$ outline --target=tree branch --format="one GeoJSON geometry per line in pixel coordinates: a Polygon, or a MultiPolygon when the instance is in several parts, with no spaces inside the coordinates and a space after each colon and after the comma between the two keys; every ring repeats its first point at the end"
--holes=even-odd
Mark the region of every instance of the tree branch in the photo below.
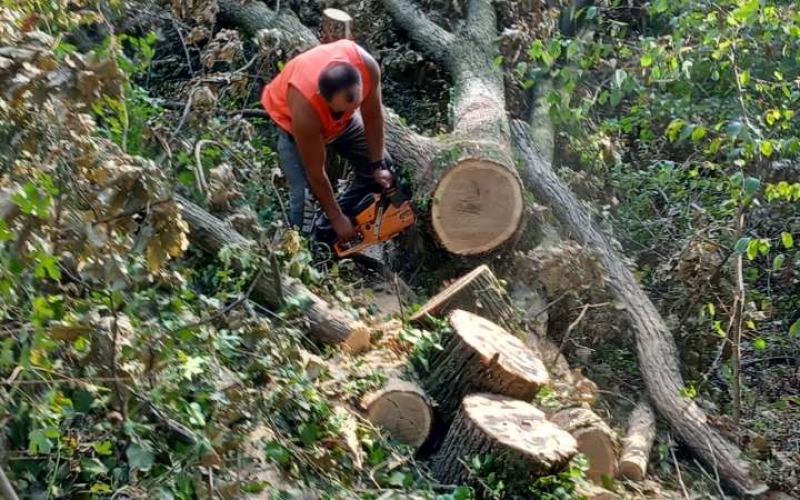
{"type": "Polygon", "coordinates": [[[468,4],[467,13],[467,25],[466,30],[468,35],[472,40],[488,47],[498,37],[496,12],[492,0],[470,0],[468,4]]]}
{"type": "Polygon", "coordinates": [[[392,17],[403,29],[407,31],[411,39],[423,49],[426,53],[443,63],[448,64],[450,59],[449,48],[455,41],[455,37],[447,31],[434,23],[417,7],[406,0],[381,0],[384,7],[388,10],[392,17]]]}

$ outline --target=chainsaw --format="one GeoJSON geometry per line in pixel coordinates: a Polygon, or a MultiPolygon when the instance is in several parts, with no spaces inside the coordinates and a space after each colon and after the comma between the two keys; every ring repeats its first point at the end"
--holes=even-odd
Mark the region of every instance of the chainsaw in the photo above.
{"type": "Polygon", "coordinates": [[[372,193],[368,195],[356,206],[354,223],[357,236],[353,239],[345,242],[337,241],[334,245],[334,251],[340,259],[361,252],[374,245],[390,240],[415,223],[415,216],[410,203],[396,186],[379,193],[372,193]]]}

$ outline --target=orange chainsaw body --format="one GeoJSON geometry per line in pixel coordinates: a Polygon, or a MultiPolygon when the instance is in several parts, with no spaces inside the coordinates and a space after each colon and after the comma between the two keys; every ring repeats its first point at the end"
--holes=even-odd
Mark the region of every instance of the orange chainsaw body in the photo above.
{"type": "Polygon", "coordinates": [[[415,216],[410,203],[406,200],[400,198],[395,191],[391,190],[382,194],[374,193],[365,198],[359,205],[360,210],[355,217],[354,223],[357,237],[349,242],[337,241],[334,245],[334,251],[340,259],[363,251],[376,244],[388,241],[415,224],[415,216]]]}

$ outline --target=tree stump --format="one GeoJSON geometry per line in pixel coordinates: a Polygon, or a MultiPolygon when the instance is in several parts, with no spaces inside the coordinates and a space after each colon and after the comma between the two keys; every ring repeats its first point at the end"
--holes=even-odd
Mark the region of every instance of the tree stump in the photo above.
{"type": "Polygon", "coordinates": [[[458,309],[479,315],[497,324],[510,331],[517,329],[518,324],[516,311],[512,305],[505,290],[488,266],[481,265],[448,286],[431,299],[415,314],[411,317],[411,321],[424,322],[430,317],[441,317],[453,310],[458,309]]]}
{"type": "Polygon", "coordinates": [[[577,453],[577,444],[574,438],[547,420],[542,412],[529,403],[502,396],[490,394],[474,394],[466,397],[440,452],[433,458],[431,472],[441,482],[447,484],[465,484],[470,474],[467,465],[473,457],[480,456],[481,460],[488,457],[493,459],[492,470],[501,475],[509,491],[524,490],[534,476],[552,474],[561,471],[577,453]]]}
{"type": "Polygon", "coordinates": [[[443,350],[431,359],[432,370],[425,379],[424,386],[438,404],[438,415],[445,427],[449,425],[460,405],[463,397],[473,392],[488,392],[528,401],[534,398],[540,387],[549,382],[549,375],[542,361],[518,339],[495,324],[470,312],[455,310],[448,317],[455,332],[443,345],[443,350]]]}
{"type": "Polygon", "coordinates": [[[642,481],[646,476],[650,453],[656,434],[656,424],[654,411],[648,403],[642,401],[634,409],[630,415],[627,433],[623,441],[623,448],[620,459],[619,475],[624,478],[635,481],[642,481]]]}
{"type": "Polygon", "coordinates": [[[362,408],[366,411],[368,419],[375,425],[384,429],[396,440],[406,445],[418,448],[425,442],[430,434],[433,421],[433,412],[430,400],[421,387],[414,383],[393,376],[382,389],[368,394],[361,401],[362,408]]]}
{"type": "Polygon", "coordinates": [[[320,42],[327,43],[342,39],[352,39],[352,17],[342,10],[331,8],[323,10],[320,31],[320,42]]]}
{"type": "Polygon", "coordinates": [[[551,416],[550,420],[564,430],[570,433],[577,441],[579,451],[585,455],[589,462],[589,467],[586,476],[593,481],[600,482],[604,476],[610,479],[616,478],[618,469],[617,450],[617,437],[613,430],[597,415],[590,410],[582,408],[574,408],[561,411],[551,416]]]}

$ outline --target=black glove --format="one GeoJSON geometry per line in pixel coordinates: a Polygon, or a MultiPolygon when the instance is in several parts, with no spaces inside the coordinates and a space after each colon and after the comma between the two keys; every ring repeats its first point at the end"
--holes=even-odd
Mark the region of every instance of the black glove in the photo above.
{"type": "Polygon", "coordinates": [[[386,169],[391,171],[393,164],[391,158],[386,157],[378,161],[370,162],[369,167],[371,172],[376,172],[374,171],[386,169]]]}

